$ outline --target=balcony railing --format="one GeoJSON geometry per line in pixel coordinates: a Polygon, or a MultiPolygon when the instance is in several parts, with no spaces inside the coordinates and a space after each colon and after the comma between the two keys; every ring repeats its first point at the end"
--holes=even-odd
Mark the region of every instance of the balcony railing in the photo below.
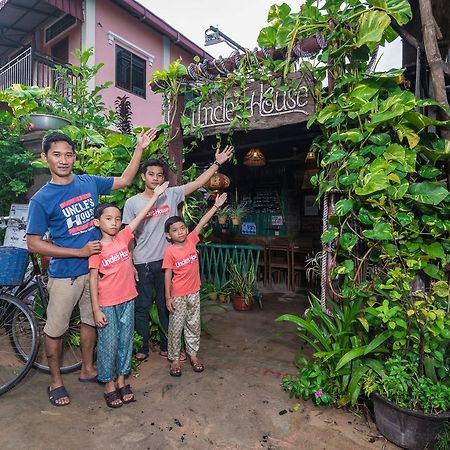
{"type": "Polygon", "coordinates": [[[55,70],[55,66],[63,63],[47,55],[41,53],[31,48],[29,48],[0,68],[0,90],[6,89],[14,84],[34,85],[41,87],[56,87],[65,98],[70,96],[67,88],[60,78],[58,83],[55,83],[59,76],[55,70]]]}

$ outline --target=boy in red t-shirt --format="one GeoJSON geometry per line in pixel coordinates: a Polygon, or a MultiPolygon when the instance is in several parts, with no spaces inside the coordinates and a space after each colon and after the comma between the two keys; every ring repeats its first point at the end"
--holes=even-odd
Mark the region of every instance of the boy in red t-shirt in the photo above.
{"type": "Polygon", "coordinates": [[[104,395],[107,406],[114,408],[120,407],[124,404],[135,401],[134,395],[129,385],[125,385],[125,376],[130,372],[133,344],[134,318],[134,299],[137,295],[132,263],[128,248],[129,243],[134,237],[133,233],[160,196],[168,186],[168,181],[155,188],[153,195],[144,208],[140,212],[123,230],[119,231],[121,224],[121,212],[113,203],[101,203],[94,209],[94,225],[100,228],[102,236],[101,242],[102,248],[100,253],[89,257],[91,299],[95,322],[98,328],[97,355],[97,364],[98,380],[106,385],[104,395]]]}
{"type": "Polygon", "coordinates": [[[168,358],[171,362],[169,375],[176,376],[181,376],[180,356],[181,342],[181,337],[184,331],[186,350],[193,368],[194,372],[202,372],[204,367],[197,357],[200,340],[200,300],[199,296],[200,284],[200,273],[196,245],[199,240],[199,233],[207,222],[211,219],[214,214],[226,201],[226,192],[216,198],[213,206],[201,219],[193,231],[189,234],[184,220],[178,216],[172,216],[165,223],[166,238],[173,244],[166,249],[162,266],[165,271],[165,285],[166,305],[169,312],[168,347],[168,358]]]}

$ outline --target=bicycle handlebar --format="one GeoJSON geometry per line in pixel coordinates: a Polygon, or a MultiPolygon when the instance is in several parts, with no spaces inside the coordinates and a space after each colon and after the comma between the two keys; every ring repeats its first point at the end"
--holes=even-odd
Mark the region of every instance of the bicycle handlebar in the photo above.
{"type": "Polygon", "coordinates": [[[16,226],[21,230],[25,229],[26,227],[26,222],[21,219],[13,217],[7,216],[0,216],[0,229],[3,229],[12,226],[16,226]]]}

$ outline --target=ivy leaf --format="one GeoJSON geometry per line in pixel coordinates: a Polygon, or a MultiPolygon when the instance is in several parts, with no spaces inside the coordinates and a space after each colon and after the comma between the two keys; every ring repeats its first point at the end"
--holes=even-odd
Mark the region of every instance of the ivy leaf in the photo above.
{"type": "Polygon", "coordinates": [[[351,260],[344,260],[342,263],[337,266],[335,270],[337,274],[348,274],[354,271],[354,262],[351,260]]]}
{"type": "Polygon", "coordinates": [[[387,255],[391,257],[395,257],[397,254],[397,248],[394,244],[387,242],[385,244],[384,242],[383,248],[387,255]]]}
{"type": "Polygon", "coordinates": [[[337,227],[332,226],[327,230],[322,233],[321,240],[324,243],[329,243],[338,237],[339,232],[337,227]]]}
{"type": "Polygon", "coordinates": [[[362,233],[366,238],[374,240],[379,240],[386,241],[392,239],[391,226],[390,224],[383,222],[379,222],[374,225],[373,230],[364,230],[362,233]]]}
{"type": "Polygon", "coordinates": [[[269,26],[262,29],[259,34],[257,41],[260,47],[271,48],[275,48],[276,46],[276,42],[277,32],[275,28],[271,26],[269,26]]]}
{"type": "Polygon", "coordinates": [[[410,5],[408,0],[367,0],[368,3],[387,12],[390,15],[401,25],[407,24],[412,17],[412,13],[410,5]]]}
{"type": "Polygon", "coordinates": [[[358,241],[358,237],[354,234],[350,233],[343,233],[339,238],[339,243],[344,251],[351,251],[351,250],[357,242],[358,241]]]}
{"type": "Polygon", "coordinates": [[[385,173],[368,173],[364,178],[362,182],[362,186],[355,187],[355,193],[358,195],[368,195],[380,191],[385,190],[390,184],[387,178],[385,173]]]}
{"type": "Polygon", "coordinates": [[[447,197],[449,193],[445,187],[441,183],[427,182],[420,183],[416,183],[410,184],[409,189],[409,194],[407,194],[407,197],[411,198],[421,203],[432,205],[437,205],[447,197]]]}
{"type": "Polygon", "coordinates": [[[356,182],[358,177],[357,175],[358,174],[352,173],[348,175],[343,175],[339,176],[339,183],[344,186],[349,186],[355,183],[356,182]]]}
{"type": "Polygon", "coordinates": [[[433,244],[423,246],[423,251],[428,255],[434,258],[444,259],[446,255],[442,245],[438,242],[431,243],[433,244]]]}
{"type": "Polygon", "coordinates": [[[330,153],[325,156],[322,161],[322,166],[325,166],[333,163],[340,160],[346,156],[347,154],[344,150],[338,147],[333,147],[333,148],[330,153]]]}
{"type": "Polygon", "coordinates": [[[382,40],[384,31],[390,24],[391,20],[386,12],[382,11],[376,11],[372,10],[361,15],[360,22],[360,26],[356,43],[356,47],[361,47],[361,45],[378,43],[382,40]]]}
{"type": "Polygon", "coordinates": [[[358,129],[353,129],[343,132],[336,132],[331,135],[329,139],[330,142],[343,141],[350,141],[354,143],[360,142],[364,139],[365,135],[358,129]]]}
{"type": "Polygon", "coordinates": [[[374,134],[369,137],[369,141],[378,146],[385,146],[391,142],[391,138],[389,134],[387,133],[378,133],[374,134]]]}
{"type": "Polygon", "coordinates": [[[419,174],[424,178],[429,179],[435,178],[442,174],[441,170],[435,167],[428,165],[424,165],[426,166],[422,166],[419,170],[419,174]]]}
{"type": "Polygon", "coordinates": [[[443,274],[436,265],[432,264],[427,264],[423,269],[423,270],[426,274],[432,278],[440,280],[443,276],[443,274]]]}
{"type": "Polygon", "coordinates": [[[351,210],[352,210],[354,203],[354,201],[350,199],[342,199],[337,202],[335,207],[335,211],[336,215],[341,217],[345,215],[351,210]]]}
{"type": "Polygon", "coordinates": [[[448,296],[449,288],[449,284],[445,281],[440,281],[436,282],[432,285],[433,293],[438,296],[444,298],[448,296]]]}

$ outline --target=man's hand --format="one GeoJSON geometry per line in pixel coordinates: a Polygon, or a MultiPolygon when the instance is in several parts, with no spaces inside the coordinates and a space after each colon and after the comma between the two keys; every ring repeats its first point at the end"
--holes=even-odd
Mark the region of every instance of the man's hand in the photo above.
{"type": "Polygon", "coordinates": [[[173,314],[175,310],[175,306],[172,298],[166,298],[166,306],[169,313],[173,314]]]}
{"type": "Polygon", "coordinates": [[[107,326],[108,324],[108,322],[104,313],[100,310],[96,310],[95,312],[94,310],[94,316],[95,322],[97,327],[102,328],[107,326]]]}
{"type": "Polygon", "coordinates": [[[139,275],[137,270],[134,266],[133,264],[133,270],[134,278],[136,282],[139,282],[139,275]]]}
{"type": "Polygon", "coordinates": [[[222,193],[220,196],[216,196],[215,201],[214,207],[215,206],[218,210],[226,201],[227,197],[227,193],[222,193]]]}
{"type": "Polygon", "coordinates": [[[85,246],[80,249],[80,257],[88,257],[94,254],[97,254],[101,252],[102,246],[101,242],[98,240],[94,240],[96,241],[91,241],[86,244],[85,246]]]}
{"type": "Polygon", "coordinates": [[[216,151],[215,155],[215,159],[219,164],[223,164],[224,163],[230,158],[233,153],[234,148],[230,145],[227,145],[221,152],[218,148],[216,151]]]}
{"type": "Polygon", "coordinates": [[[137,137],[137,143],[136,148],[139,148],[143,150],[155,139],[157,132],[154,128],[149,128],[145,133],[143,129],[137,137]]]}
{"type": "Polygon", "coordinates": [[[169,184],[169,181],[167,181],[163,183],[162,184],[157,186],[154,190],[154,194],[159,197],[160,195],[164,193],[167,188],[169,184]]]}

